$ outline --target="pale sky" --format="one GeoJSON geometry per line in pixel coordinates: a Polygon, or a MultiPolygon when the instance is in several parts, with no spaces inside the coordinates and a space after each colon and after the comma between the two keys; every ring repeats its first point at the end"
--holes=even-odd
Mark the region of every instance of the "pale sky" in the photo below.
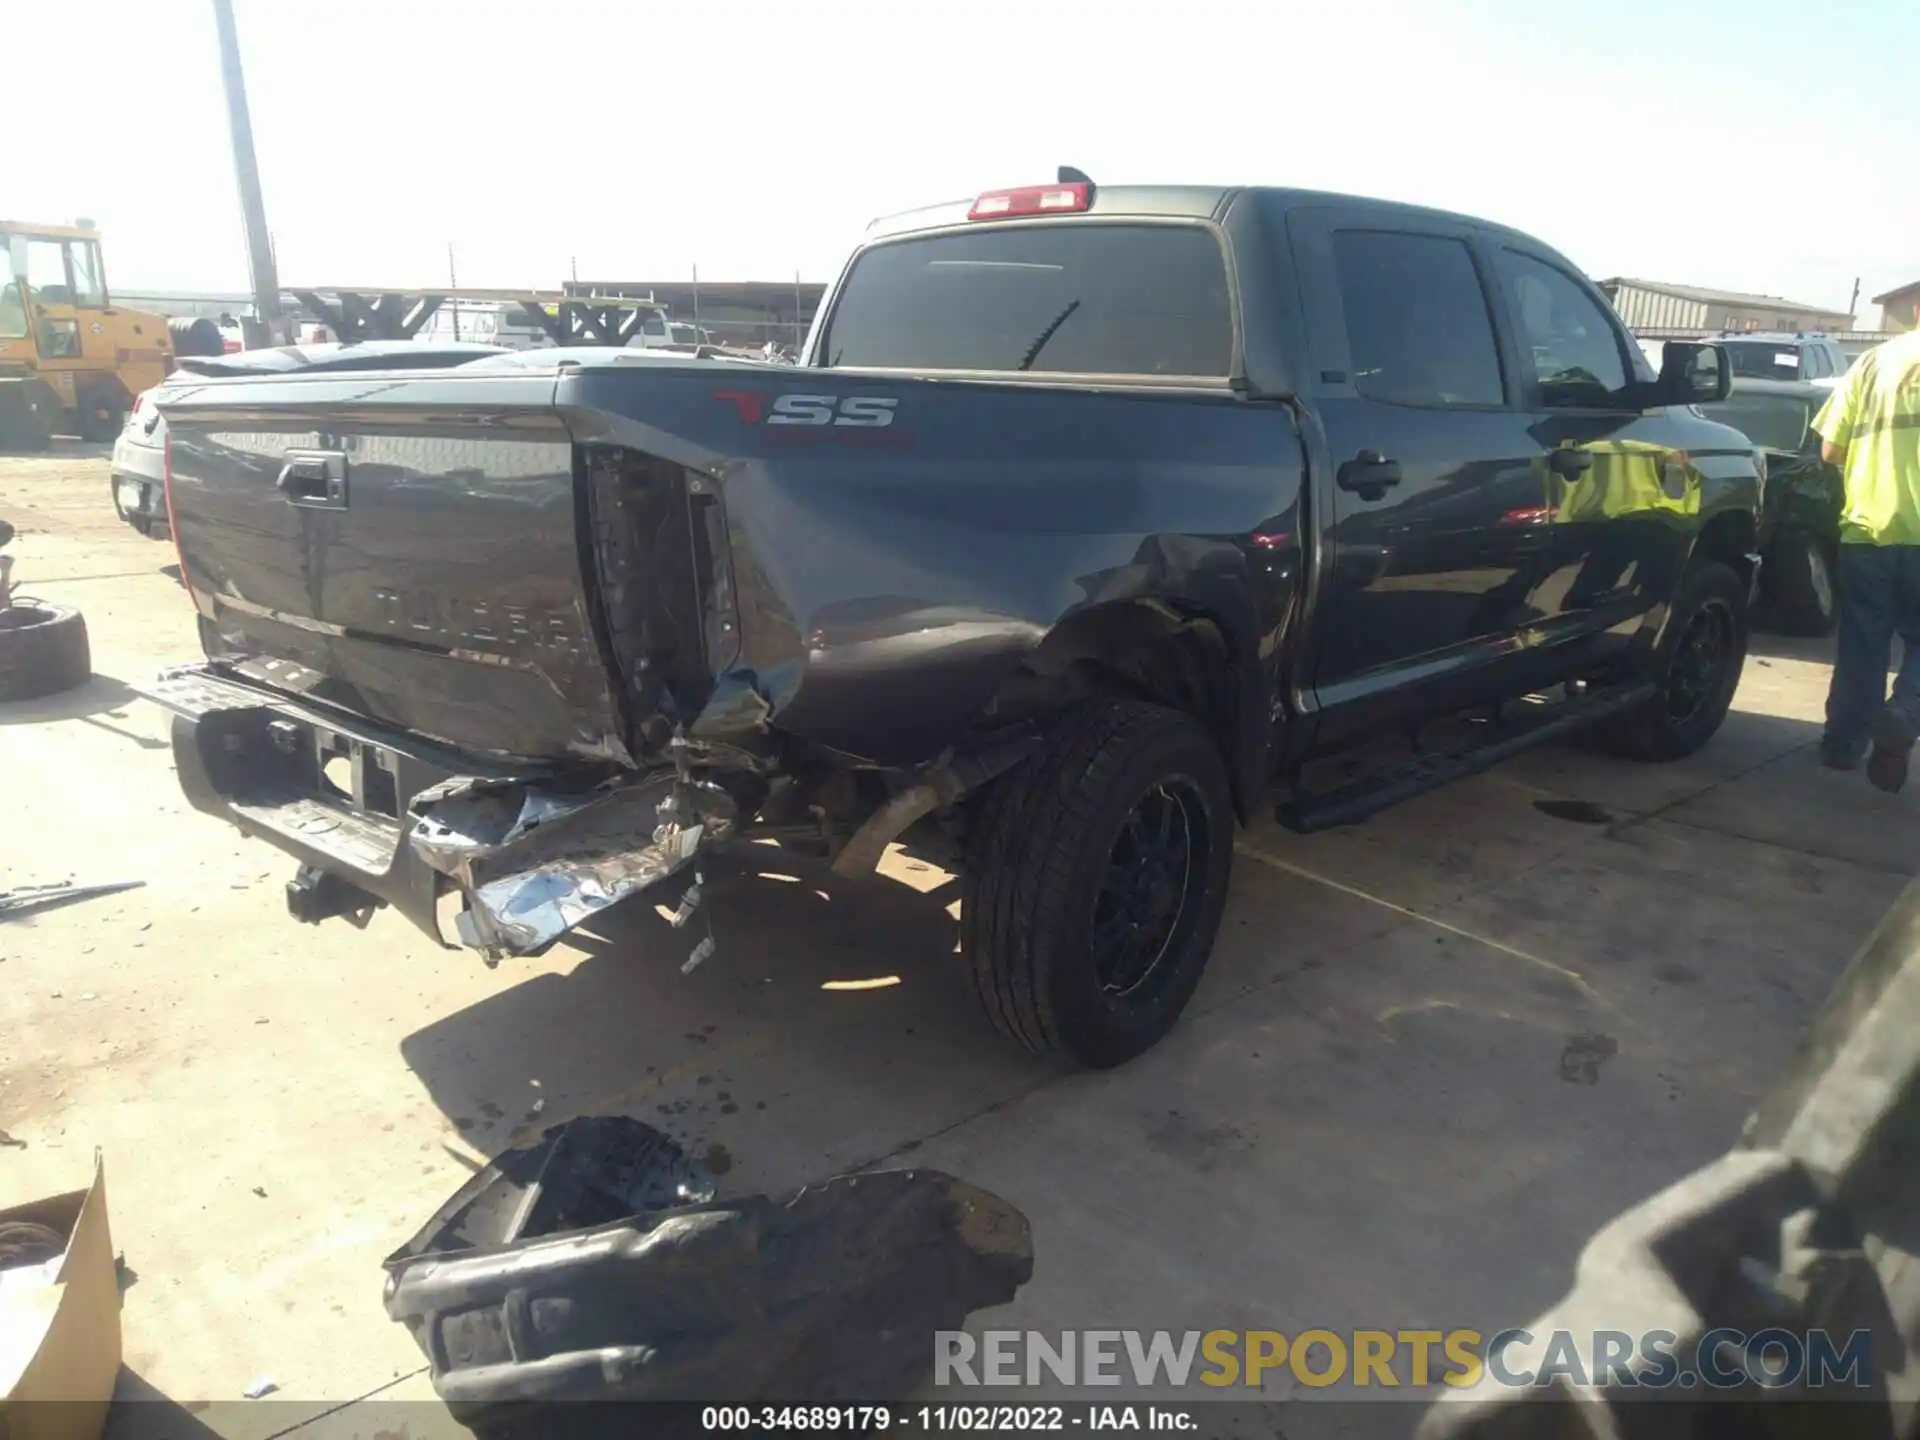
{"type": "MultiPolygon", "coordinates": [[[[551,287],[567,278],[630,279],[829,279],[869,219],[898,209],[1051,178],[1066,163],[1104,183],[1191,182],[1295,185],[1433,204],[1512,224],[1557,246],[1595,277],[1619,274],[1774,294],[1843,309],[1856,276],[1866,297],[1920,277],[1920,3],[1910,0],[1612,0],[1606,4],[1521,0],[1181,0],[755,3],[751,0],[235,0],[269,224],[284,285],[444,284],[451,241],[461,285],[551,287]]],[[[10,143],[0,167],[0,217],[57,221],[89,216],[104,228],[110,281],[118,288],[245,290],[248,271],[223,110],[210,0],[3,0],[10,143]]]]}

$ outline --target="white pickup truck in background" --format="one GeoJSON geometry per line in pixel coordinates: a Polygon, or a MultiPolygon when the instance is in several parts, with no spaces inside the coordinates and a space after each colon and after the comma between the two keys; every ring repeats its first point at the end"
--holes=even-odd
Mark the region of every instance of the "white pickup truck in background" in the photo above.
{"type": "MultiPolygon", "coordinates": [[[[446,302],[417,335],[417,339],[439,345],[458,342],[488,344],[516,350],[551,348],[555,343],[549,334],[520,311],[519,305],[509,302],[446,302]]],[[[689,323],[670,321],[663,309],[644,316],[628,348],[692,349],[699,345],[712,343],[704,330],[689,323]]]]}
{"type": "MultiPolygon", "coordinates": [[[[1830,389],[1846,374],[1856,356],[1848,353],[1839,343],[1827,335],[1759,332],[1724,332],[1718,335],[1701,337],[1726,347],[1735,378],[1787,381],[1801,380],[1830,389]]],[[[1657,371],[1666,341],[1643,339],[1637,343],[1657,371]]]]}

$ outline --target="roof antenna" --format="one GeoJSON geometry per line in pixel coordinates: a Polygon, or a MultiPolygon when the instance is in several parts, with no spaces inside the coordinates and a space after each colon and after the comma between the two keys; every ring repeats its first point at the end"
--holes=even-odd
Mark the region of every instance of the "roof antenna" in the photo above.
{"type": "Polygon", "coordinates": [[[1078,183],[1090,185],[1094,183],[1089,176],[1079,169],[1069,166],[1059,166],[1057,174],[1057,183],[1064,184],[1078,183]]]}

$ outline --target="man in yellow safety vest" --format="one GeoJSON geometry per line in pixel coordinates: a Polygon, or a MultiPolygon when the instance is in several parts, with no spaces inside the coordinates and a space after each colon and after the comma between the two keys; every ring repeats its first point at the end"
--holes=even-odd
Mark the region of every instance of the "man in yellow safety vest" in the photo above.
{"type": "Polygon", "coordinates": [[[1880,345],[1857,360],[1814,421],[1826,460],[1842,469],[1845,496],[1840,533],[1838,636],[1821,748],[1822,762],[1835,769],[1853,769],[1867,750],[1868,779],[1882,791],[1898,791],[1906,781],[1910,754],[1920,733],[1920,329],[1880,345]],[[1904,654],[1889,702],[1886,680],[1894,635],[1903,641],[1904,654]]]}

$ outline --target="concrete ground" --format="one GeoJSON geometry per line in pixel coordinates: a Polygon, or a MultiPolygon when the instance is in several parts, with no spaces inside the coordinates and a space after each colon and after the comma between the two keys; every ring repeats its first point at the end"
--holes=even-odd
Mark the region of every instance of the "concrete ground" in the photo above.
{"type": "Polygon", "coordinates": [[[395,916],[302,929],[283,916],[284,857],[188,809],[174,786],[164,718],[125,683],[198,652],[171,549],[115,522],[100,454],[69,445],[50,457],[0,459],[0,512],[19,527],[16,574],[26,591],[85,609],[97,675],[83,690],[0,709],[8,797],[0,846],[2,883],[143,879],[144,888],[0,927],[0,1203],[82,1184],[95,1146],[105,1152],[114,1238],[128,1265],[123,1313],[128,1390],[206,1409],[195,1428],[262,1436],[360,1399],[430,1396],[414,1342],[381,1311],[381,1264],[487,1154],[573,1113],[629,1112],[673,1130],[709,1157],[726,1188],[778,1187],[884,1161],[934,1165],[1003,1194],[1032,1218],[1035,1279],[991,1324],[1019,1328],[1497,1327],[1538,1313],[1565,1288],[1579,1244],[1599,1222],[1725,1148],[1841,967],[1920,862],[1920,807],[1817,767],[1812,748],[1828,671],[1820,647],[1760,640],[1722,736],[1693,760],[1641,768],[1567,748],[1540,752],[1349,831],[1303,840],[1263,822],[1242,837],[1226,922],[1206,981],[1175,1034],[1148,1056],[1111,1074],[1065,1074],[1015,1052],[976,1015],[955,961],[955,886],[897,858],[883,880],[847,887],[779,855],[719,887],[716,958],[682,978],[687,939],[638,906],[543,958],[487,968],[467,952],[441,952],[395,916]],[[237,1403],[258,1376],[278,1382],[278,1409],[237,1403]],[[1562,800],[1590,802],[1582,822],[1550,813],[1562,800]]]}

